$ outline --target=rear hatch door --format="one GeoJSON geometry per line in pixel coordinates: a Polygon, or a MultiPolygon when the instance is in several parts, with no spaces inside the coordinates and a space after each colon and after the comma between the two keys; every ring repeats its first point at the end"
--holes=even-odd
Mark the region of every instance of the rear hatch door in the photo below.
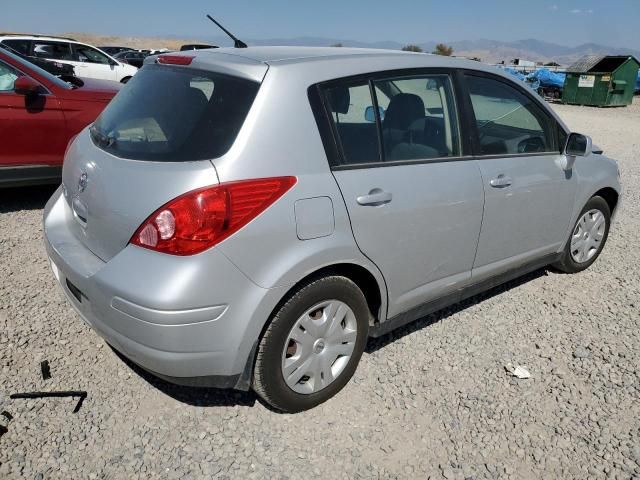
{"type": "Polygon", "coordinates": [[[97,148],[92,143],[88,132],[83,132],[76,140],[67,155],[63,168],[63,193],[69,208],[67,221],[77,238],[97,256],[107,262],[126,246],[138,227],[159,207],[185,192],[201,187],[218,183],[215,170],[210,161],[159,164],[120,159],[97,148]]]}
{"type": "Polygon", "coordinates": [[[259,89],[259,82],[241,75],[231,75],[227,66],[224,73],[184,66],[147,65],[123,88],[91,127],[83,131],[71,145],[66,155],[63,170],[63,193],[69,208],[67,222],[79,240],[98,257],[107,261],[124,249],[137,229],[155,210],[176,197],[197,188],[219,183],[212,160],[225,154],[234,142],[259,89]]]}

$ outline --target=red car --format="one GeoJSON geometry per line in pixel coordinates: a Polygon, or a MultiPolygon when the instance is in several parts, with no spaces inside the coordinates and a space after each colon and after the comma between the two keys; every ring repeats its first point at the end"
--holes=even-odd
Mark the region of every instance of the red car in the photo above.
{"type": "Polygon", "coordinates": [[[0,49],[0,146],[0,187],[52,183],[59,182],[65,150],[70,140],[97,117],[122,86],[117,82],[74,78],[70,84],[7,51],[0,49]]]}

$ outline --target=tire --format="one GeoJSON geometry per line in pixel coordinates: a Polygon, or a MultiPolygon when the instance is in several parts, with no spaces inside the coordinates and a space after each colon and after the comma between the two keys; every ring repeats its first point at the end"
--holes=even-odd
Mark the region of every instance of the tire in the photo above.
{"type": "Polygon", "coordinates": [[[253,377],[253,389],[263,400],[277,410],[290,413],[300,412],[315,407],[337,394],[348,382],[355,371],[365,347],[368,335],[369,311],[365,297],[356,284],[346,277],[338,276],[329,276],[312,280],[291,293],[273,315],[259,343],[253,377]],[[352,348],[350,355],[344,353],[352,348]],[[288,374],[285,380],[285,367],[288,374]]]}
{"type": "Polygon", "coordinates": [[[573,227],[569,238],[566,244],[560,260],[552,266],[565,273],[575,273],[580,272],[590,267],[597,259],[605,246],[608,236],[611,218],[611,214],[609,206],[603,198],[598,196],[594,196],[589,200],[580,213],[576,222],[573,227]],[[584,226],[581,228],[581,224],[586,215],[592,220],[598,217],[592,212],[596,212],[602,215],[604,223],[596,236],[593,232],[586,232],[584,226]],[[573,249],[572,244],[574,240],[580,238],[577,234],[586,235],[591,243],[591,248],[588,255],[584,255],[585,249],[580,249],[578,245],[574,243],[573,249]],[[600,237],[599,241],[590,241],[596,237],[600,237]],[[583,255],[576,253],[581,251],[583,255]]]}
{"type": "Polygon", "coordinates": [[[133,77],[129,76],[127,77],[123,77],[125,78],[121,79],[120,83],[125,84],[133,77]]]}

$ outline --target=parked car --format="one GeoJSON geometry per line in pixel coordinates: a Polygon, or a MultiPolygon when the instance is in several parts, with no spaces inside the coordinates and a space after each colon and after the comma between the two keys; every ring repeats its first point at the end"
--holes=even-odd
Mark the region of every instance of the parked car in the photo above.
{"type": "Polygon", "coordinates": [[[116,81],[125,83],[137,72],[137,68],[120,62],[95,47],[66,38],[37,36],[15,35],[0,35],[0,43],[7,45],[23,55],[32,56],[70,65],[74,67],[76,75],[85,78],[92,78],[116,81]]]}
{"type": "Polygon", "coordinates": [[[0,47],[20,57],[24,60],[39,67],[53,75],[63,78],[73,77],[75,73],[73,66],[54,61],[47,60],[36,57],[21,54],[9,46],[2,43],[0,43],[0,47]]]}
{"type": "Polygon", "coordinates": [[[116,54],[123,52],[135,50],[129,47],[113,46],[100,46],[99,49],[107,54],[115,57],[116,54]]]}
{"type": "Polygon", "coordinates": [[[141,68],[144,62],[144,59],[152,53],[149,51],[125,51],[114,55],[114,58],[123,63],[135,66],[137,68],[141,68]]]}
{"type": "Polygon", "coordinates": [[[617,163],[598,152],[589,137],[572,132],[533,90],[490,67],[471,61],[411,53],[359,49],[252,47],[161,55],[146,64],[92,125],[73,141],[64,160],[63,185],[46,204],[43,228],[53,271],[72,306],[110,345],[152,373],[176,383],[253,389],[274,408],[290,412],[311,408],[335,395],[352,377],[369,336],[378,337],[401,325],[532,270],[551,265],[566,272],[578,272],[592,265],[604,247],[621,192],[617,163]]]}
{"type": "Polygon", "coordinates": [[[94,120],[120,88],[121,84],[96,80],[84,80],[73,77],[74,83],[68,83],[33,64],[5,50],[0,48],[0,146],[0,187],[15,186],[30,184],[59,183],[65,150],[71,138],[94,120]]]}

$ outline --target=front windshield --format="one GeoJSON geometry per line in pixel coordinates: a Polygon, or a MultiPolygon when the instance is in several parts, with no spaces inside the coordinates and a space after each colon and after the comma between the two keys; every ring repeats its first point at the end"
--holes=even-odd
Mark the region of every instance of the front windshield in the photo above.
{"type": "Polygon", "coordinates": [[[69,89],[75,88],[73,86],[43,69],[23,58],[11,52],[7,49],[2,49],[3,53],[4,53],[12,59],[16,61],[21,65],[24,63],[28,63],[28,67],[35,73],[52,83],[60,88],[69,89]]]}

